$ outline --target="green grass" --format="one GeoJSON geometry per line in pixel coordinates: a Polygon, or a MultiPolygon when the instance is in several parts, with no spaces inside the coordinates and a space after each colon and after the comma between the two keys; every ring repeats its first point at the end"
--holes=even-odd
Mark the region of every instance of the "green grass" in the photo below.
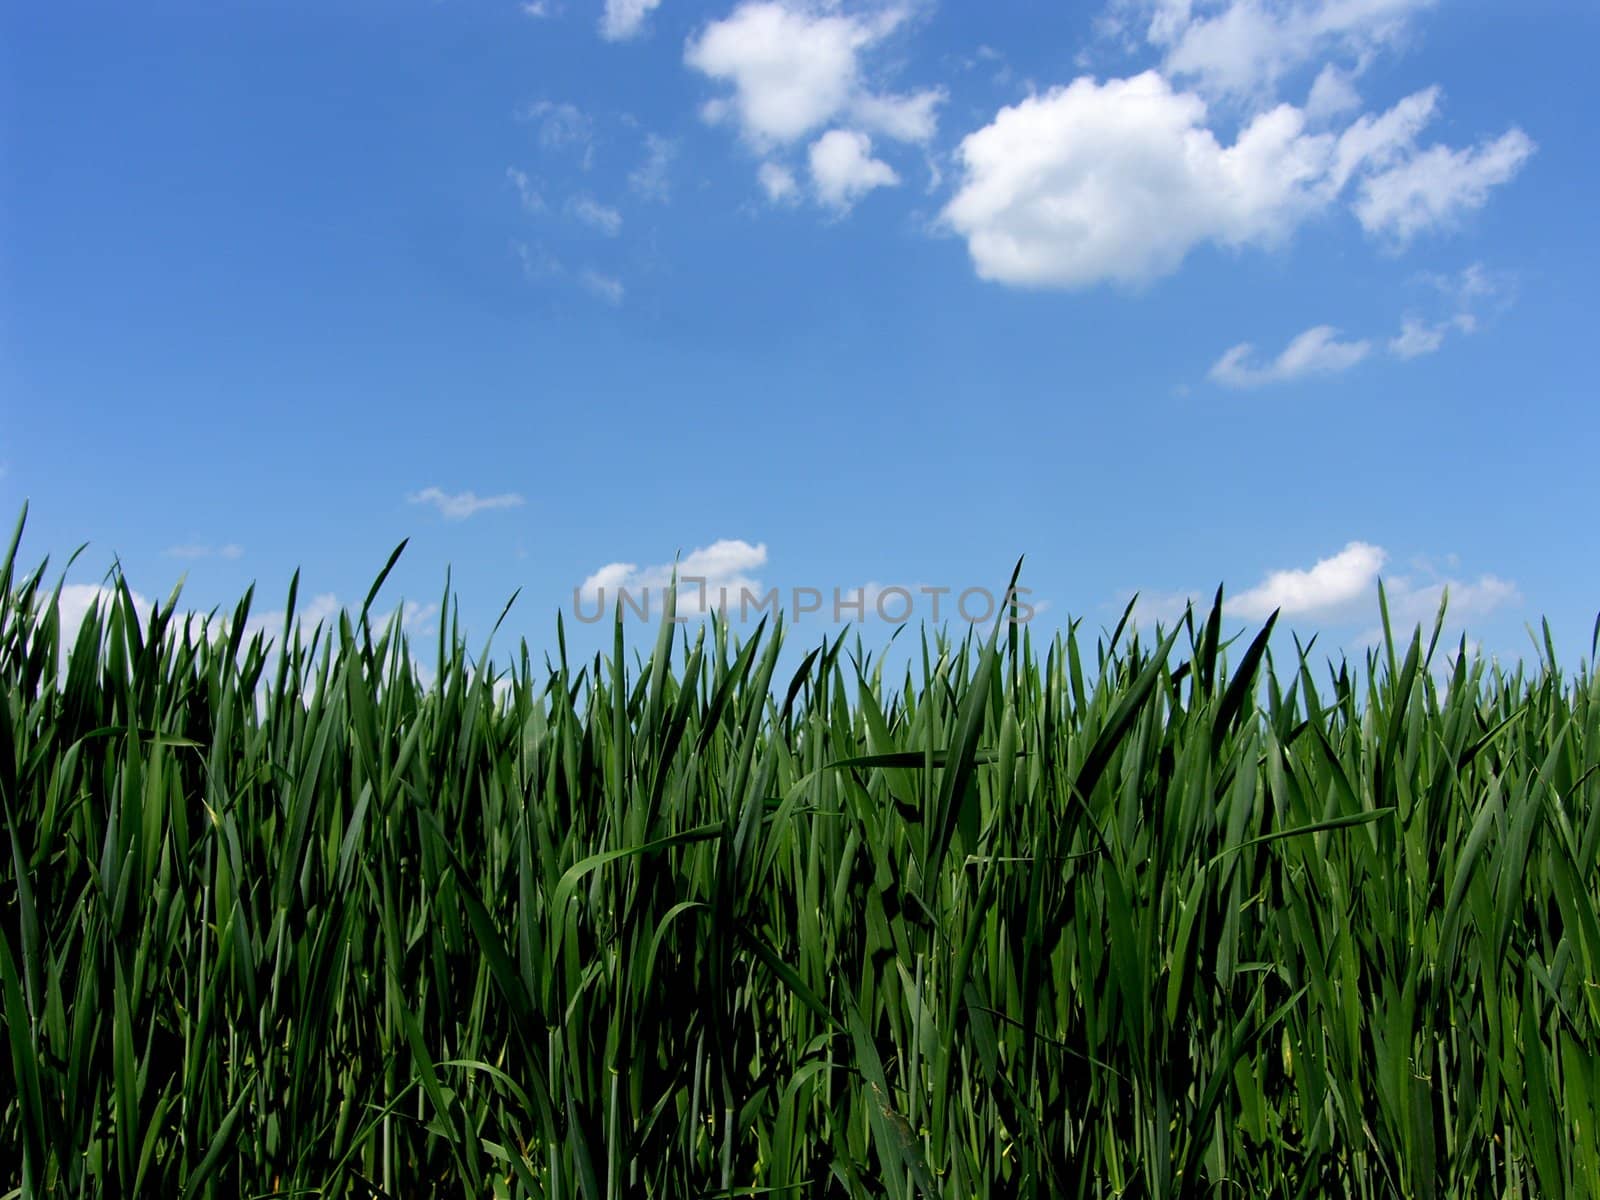
{"type": "Polygon", "coordinates": [[[249,597],[204,639],[171,603],[141,621],[123,586],[66,647],[43,570],[18,574],[15,542],[0,574],[0,776],[5,826],[0,962],[7,1063],[0,1085],[0,1188],[51,1196],[1244,1196],[1600,1196],[1600,686],[1587,667],[1506,670],[1444,651],[1421,629],[1354,666],[1272,658],[1265,629],[1224,645],[1216,608],[1152,639],[1129,628],[1035,645],[1026,626],[914,644],[912,672],[893,680],[849,643],[820,646],[793,678],[775,678],[778,641],[768,630],[739,642],[724,625],[666,626],[646,662],[616,653],[581,663],[523,653],[502,672],[467,653],[447,594],[437,646],[407,646],[397,625],[345,614],[325,628],[244,640],[249,597]],[[434,659],[424,685],[411,654],[434,659]]]}

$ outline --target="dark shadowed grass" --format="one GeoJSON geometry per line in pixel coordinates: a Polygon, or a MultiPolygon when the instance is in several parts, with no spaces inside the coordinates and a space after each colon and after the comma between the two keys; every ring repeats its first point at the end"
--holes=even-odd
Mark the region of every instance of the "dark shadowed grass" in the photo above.
{"type": "Polygon", "coordinates": [[[466,652],[448,597],[426,685],[397,624],[344,613],[321,629],[245,638],[249,598],[202,637],[172,602],[141,620],[122,584],[66,647],[43,571],[17,576],[14,544],[0,575],[0,777],[5,823],[0,978],[10,1071],[0,1072],[0,1160],[23,1195],[338,1196],[1597,1196],[1600,1189],[1600,690],[1588,668],[1502,671],[1415,632],[1354,666],[1272,661],[1266,630],[1226,645],[1217,608],[1150,639],[1129,630],[1035,646],[1027,628],[922,641],[912,672],[893,682],[857,647],[823,644],[792,679],[774,678],[779,640],[765,630],[740,643],[724,625],[664,626],[651,658],[630,668],[622,649],[583,663],[521,655],[500,672],[466,652]]]}

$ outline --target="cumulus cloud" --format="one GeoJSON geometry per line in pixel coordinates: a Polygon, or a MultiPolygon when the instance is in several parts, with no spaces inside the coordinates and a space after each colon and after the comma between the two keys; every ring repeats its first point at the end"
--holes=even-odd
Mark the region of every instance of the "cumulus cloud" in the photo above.
{"type": "MultiPolygon", "coordinates": [[[[117,592],[114,588],[96,584],[70,584],[62,587],[58,609],[60,636],[62,649],[69,649],[75,643],[84,622],[93,611],[106,612],[114,602],[117,592]]],[[[134,609],[141,623],[148,623],[153,607],[152,602],[140,592],[130,590],[134,609]]]]}
{"type": "Polygon", "coordinates": [[[813,186],[821,203],[842,212],[851,208],[857,200],[874,188],[897,185],[900,179],[888,164],[872,157],[871,141],[865,134],[855,131],[834,129],[819,138],[810,146],[809,163],[813,186]]]}
{"type": "Polygon", "coordinates": [[[436,486],[430,486],[407,496],[408,503],[431,505],[444,517],[451,520],[464,520],[482,511],[518,507],[525,503],[524,497],[516,493],[506,493],[481,497],[471,490],[452,494],[436,486]]]}
{"type": "Polygon", "coordinates": [[[1320,325],[1307,330],[1295,337],[1275,359],[1260,365],[1253,364],[1254,348],[1250,343],[1240,343],[1224,353],[1209,371],[1209,378],[1226,387],[1249,388],[1295,380],[1309,375],[1337,373],[1349,369],[1363,360],[1371,349],[1366,340],[1340,341],[1338,329],[1327,325],[1320,325]]]}
{"type": "MultiPolygon", "coordinates": [[[[90,613],[97,608],[103,614],[115,599],[116,591],[110,586],[78,584],[62,587],[59,611],[62,650],[69,655],[90,613]]],[[[217,643],[231,634],[232,610],[209,612],[181,608],[169,616],[168,639],[217,643]]],[[[301,600],[295,611],[293,626],[304,646],[316,628],[322,626],[325,638],[341,611],[349,614],[353,622],[357,615],[341,603],[336,593],[326,591],[301,600]]],[[[437,631],[436,620],[440,612],[439,604],[405,601],[399,608],[369,617],[373,629],[382,629],[398,616],[403,631],[420,637],[437,631]]],[[[277,646],[282,641],[286,612],[282,609],[256,612],[247,617],[242,632],[241,646],[248,646],[259,636],[269,646],[277,646]]],[[[148,628],[154,605],[139,591],[130,591],[134,611],[143,628],[148,628]]],[[[424,662],[412,655],[411,665],[426,683],[433,673],[424,662]]]]}
{"type": "Polygon", "coordinates": [[[1311,132],[1304,111],[1286,103],[1256,114],[1227,146],[1208,127],[1207,103],[1198,93],[1177,91],[1162,75],[1152,71],[1102,83],[1087,76],[1000,109],[991,122],[962,140],[957,155],[962,171],[961,185],[942,213],[943,224],[963,236],[979,277],[1025,287],[1083,287],[1106,281],[1135,285],[1169,274],[1200,244],[1269,248],[1283,243],[1307,220],[1332,206],[1358,182],[1357,217],[1369,232],[1408,236],[1483,202],[1489,188],[1515,174],[1512,155],[1416,148],[1416,138],[1439,106],[1436,88],[1415,93],[1382,114],[1365,114],[1340,132],[1311,132]],[[1444,169],[1440,163],[1458,163],[1464,153],[1468,167],[1444,169]]]}
{"type": "MultiPolygon", "coordinates": [[[[738,606],[743,589],[759,597],[764,589],[753,573],[766,563],[768,555],[765,543],[752,544],[739,539],[723,539],[692,551],[678,562],[679,591],[676,611],[681,618],[702,615],[722,606],[724,596],[729,607],[738,606]],[[704,580],[703,585],[682,582],[693,577],[704,580]]],[[[609,607],[617,603],[619,591],[626,590],[635,603],[642,603],[647,593],[658,608],[672,579],[673,564],[669,562],[644,567],[628,562],[612,562],[594,571],[577,589],[583,600],[609,607]]]]}
{"type": "MultiPolygon", "coordinates": [[[[91,612],[105,613],[118,595],[115,588],[99,584],[69,584],[62,587],[58,612],[61,642],[64,650],[70,652],[91,612]]],[[[179,637],[187,624],[192,636],[219,637],[228,633],[229,621],[222,613],[210,618],[206,613],[188,610],[176,613],[169,626],[179,637]]],[[[327,621],[340,610],[340,605],[334,593],[318,594],[298,609],[297,618],[303,629],[309,632],[316,624],[327,621]]],[[[244,632],[246,643],[258,633],[275,640],[282,632],[285,613],[281,611],[258,613],[247,618],[244,632]]],[[[152,601],[139,591],[130,589],[133,608],[142,626],[148,626],[154,607],[152,601]]]]}
{"type": "MultiPolygon", "coordinates": [[[[299,605],[295,613],[295,623],[306,638],[319,625],[327,625],[343,609],[336,593],[318,593],[308,601],[299,605]]],[[[245,635],[246,641],[260,633],[270,640],[276,640],[282,633],[285,623],[286,613],[283,609],[250,615],[245,622],[245,635]]],[[[227,623],[222,622],[218,628],[226,631],[227,623]]]]}
{"type": "Polygon", "coordinates": [[[1247,619],[1261,619],[1278,609],[1286,617],[1321,615],[1349,605],[1374,589],[1387,554],[1381,547],[1353,540],[1336,554],[1317,561],[1311,568],[1274,570],[1261,582],[1225,602],[1229,612],[1247,619]]]}
{"type": "MultiPolygon", "coordinates": [[[[1373,625],[1379,613],[1377,588],[1381,578],[1393,628],[1402,637],[1418,626],[1431,630],[1442,599],[1448,594],[1446,641],[1458,639],[1463,619],[1480,618],[1523,600],[1515,583],[1490,573],[1467,579],[1441,572],[1429,558],[1415,559],[1407,573],[1383,575],[1391,555],[1381,546],[1353,539],[1340,550],[1308,566],[1271,570],[1258,583],[1236,594],[1225,594],[1224,609],[1227,617],[1259,623],[1276,610],[1287,620],[1348,632],[1351,645],[1368,645],[1382,641],[1382,629],[1373,625]]],[[[1170,626],[1192,604],[1198,613],[1208,612],[1211,594],[1195,589],[1183,591],[1143,591],[1138,594],[1135,616],[1170,626]]],[[[1452,569],[1459,565],[1454,555],[1446,556],[1445,565],[1452,569]]]]}
{"type": "Polygon", "coordinates": [[[1255,120],[1226,148],[1203,125],[1205,106],[1198,96],[1176,93],[1158,73],[1099,83],[1086,77],[1000,110],[992,122],[964,139],[957,153],[964,173],[960,189],[944,210],[944,220],[964,237],[980,277],[1023,286],[1083,286],[1107,279],[1135,284],[1172,272],[1196,244],[1209,239],[1233,245],[1281,241],[1317,203],[1312,189],[1325,172],[1322,158],[1302,136],[1302,118],[1285,106],[1255,120]]]}
{"type": "Polygon", "coordinates": [[[710,22],[685,46],[685,63],[691,68],[728,89],[702,106],[702,115],[710,123],[732,122],[748,145],[764,156],[757,179],[771,202],[789,204],[799,197],[793,170],[772,158],[773,154],[825,128],[810,150],[814,191],[823,204],[845,210],[866,190],[899,181],[888,163],[854,154],[860,140],[873,133],[898,142],[926,145],[937,131],[937,110],[948,96],[942,87],[902,92],[886,91],[870,79],[864,58],[906,20],[907,9],[886,6],[870,13],[847,14],[832,6],[811,7],[796,0],[748,0],[723,19],[710,22]]]}
{"type": "Polygon", "coordinates": [[[858,126],[904,141],[926,141],[936,130],[935,110],[945,97],[939,88],[901,95],[878,92],[865,80],[860,55],[887,37],[905,19],[903,9],[885,9],[868,17],[813,11],[777,0],[751,0],[727,17],[710,23],[686,46],[685,59],[690,68],[731,87],[731,94],[712,101],[703,112],[712,121],[733,115],[746,139],[761,148],[794,141],[844,115],[858,126]]]}
{"type": "Polygon", "coordinates": [[[616,209],[602,204],[587,195],[578,195],[569,202],[569,210],[576,219],[608,237],[615,237],[620,233],[623,222],[622,214],[616,209]]]}
{"type": "Polygon", "coordinates": [[[643,32],[645,20],[651,12],[659,6],[661,0],[606,0],[600,24],[600,35],[607,40],[616,41],[634,38],[643,32]]]}

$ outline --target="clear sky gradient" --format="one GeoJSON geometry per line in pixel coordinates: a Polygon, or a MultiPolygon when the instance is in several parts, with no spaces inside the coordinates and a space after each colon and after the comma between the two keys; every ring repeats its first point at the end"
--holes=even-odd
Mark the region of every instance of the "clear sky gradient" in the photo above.
{"type": "MultiPolygon", "coordinates": [[[[427,605],[452,567],[466,625],[481,635],[519,587],[508,630],[545,650],[577,587],[647,582],[678,553],[722,580],[777,589],[1004,585],[1019,554],[1044,630],[1071,616],[1110,626],[1133,591],[1152,620],[1225,582],[1241,624],[1281,606],[1287,624],[1354,651],[1372,636],[1381,577],[1405,623],[1429,618],[1445,585],[1468,635],[1502,658],[1531,651],[1524,625],[1548,616],[1569,662],[1585,657],[1600,597],[1593,288],[1600,251],[1593,59],[1600,9],[1591,3],[1386,0],[1118,0],[1097,4],[434,0],[93,4],[7,4],[0,30],[0,512],[31,504],[24,562],[90,545],[69,574],[81,602],[114,561],[141,595],[164,598],[181,576],[189,606],[229,604],[254,579],[270,611],[298,566],[308,602],[357,604],[395,542],[412,539],[390,590],[427,605]]],[[[796,632],[809,642],[832,624],[812,617],[796,632]]]]}

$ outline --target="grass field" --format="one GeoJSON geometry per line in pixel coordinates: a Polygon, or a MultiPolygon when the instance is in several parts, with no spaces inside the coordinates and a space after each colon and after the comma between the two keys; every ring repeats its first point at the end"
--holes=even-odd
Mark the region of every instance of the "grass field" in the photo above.
{"type": "Polygon", "coordinates": [[[44,569],[22,573],[14,544],[0,575],[0,773],[5,825],[0,961],[8,1070],[0,1072],[0,1192],[57,1196],[1196,1196],[1600,1196],[1600,686],[1588,667],[1502,670],[1409,631],[1348,668],[1311,652],[1273,661],[1266,627],[1227,641],[1215,607],[1158,634],[1070,632],[1044,646],[1012,625],[914,645],[911,672],[890,680],[850,642],[828,642],[782,679],[771,629],[739,641],[722,625],[666,626],[647,660],[616,653],[570,663],[559,638],[496,669],[467,652],[447,596],[438,642],[423,648],[356,612],[322,628],[244,639],[248,599],[203,637],[170,606],[141,620],[124,588],[65,646],[44,569]]]}

